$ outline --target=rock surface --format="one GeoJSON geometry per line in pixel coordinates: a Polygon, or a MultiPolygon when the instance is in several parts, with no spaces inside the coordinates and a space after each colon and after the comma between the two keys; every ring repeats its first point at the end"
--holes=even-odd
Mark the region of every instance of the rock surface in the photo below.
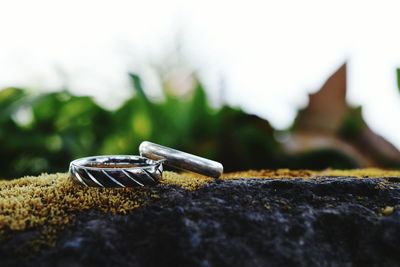
{"type": "Polygon", "coordinates": [[[321,177],[305,179],[237,179],[211,182],[195,190],[187,190],[176,185],[162,184],[151,189],[151,193],[140,207],[126,215],[116,214],[90,209],[77,213],[72,223],[56,231],[54,246],[34,245],[43,233],[43,228],[38,227],[19,231],[5,231],[0,242],[0,266],[400,266],[400,178],[371,178],[321,177]]]}

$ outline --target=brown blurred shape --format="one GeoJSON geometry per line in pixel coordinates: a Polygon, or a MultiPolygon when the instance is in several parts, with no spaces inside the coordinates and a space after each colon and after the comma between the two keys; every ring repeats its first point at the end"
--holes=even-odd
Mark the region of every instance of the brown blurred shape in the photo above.
{"type": "Polygon", "coordinates": [[[346,62],[330,77],[318,92],[309,95],[309,103],[307,107],[299,112],[294,125],[292,134],[285,146],[286,151],[293,154],[315,151],[322,149],[330,149],[340,152],[354,160],[361,167],[382,167],[391,168],[400,166],[400,151],[389,142],[382,137],[373,132],[367,125],[362,116],[361,107],[353,107],[348,104],[346,100],[346,83],[347,77],[346,62]]]}

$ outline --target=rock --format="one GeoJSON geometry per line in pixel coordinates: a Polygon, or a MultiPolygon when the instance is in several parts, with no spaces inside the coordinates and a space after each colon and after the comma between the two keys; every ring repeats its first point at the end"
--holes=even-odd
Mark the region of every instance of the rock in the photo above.
{"type": "Polygon", "coordinates": [[[74,220],[62,227],[57,226],[53,244],[35,246],[46,225],[15,231],[6,229],[0,242],[1,266],[354,266],[400,266],[400,187],[398,178],[357,178],[324,176],[324,177],[264,179],[227,179],[215,182],[211,181],[191,191],[175,184],[165,183],[151,189],[151,194],[158,197],[148,197],[140,206],[126,215],[98,210],[93,208],[74,213],[74,220]]]}

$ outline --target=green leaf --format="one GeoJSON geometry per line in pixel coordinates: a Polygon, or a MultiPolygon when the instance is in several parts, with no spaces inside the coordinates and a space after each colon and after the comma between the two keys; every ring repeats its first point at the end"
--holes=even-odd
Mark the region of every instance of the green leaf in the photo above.
{"type": "Polygon", "coordinates": [[[135,74],[131,73],[129,74],[133,84],[133,86],[137,93],[139,99],[144,101],[144,102],[148,103],[149,101],[147,97],[144,92],[144,89],[143,89],[141,80],[139,76],[135,74]]]}
{"type": "Polygon", "coordinates": [[[5,88],[7,89],[0,90],[0,121],[2,121],[9,120],[11,115],[23,104],[26,99],[27,94],[24,90],[16,88],[5,88]]]}

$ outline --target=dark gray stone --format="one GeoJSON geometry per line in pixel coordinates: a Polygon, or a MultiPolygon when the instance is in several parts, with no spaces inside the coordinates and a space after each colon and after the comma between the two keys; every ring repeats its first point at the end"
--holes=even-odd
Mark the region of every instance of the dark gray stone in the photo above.
{"type": "Polygon", "coordinates": [[[113,215],[91,210],[77,215],[74,224],[59,233],[56,247],[33,251],[20,246],[38,235],[35,230],[10,233],[8,237],[0,242],[0,252],[1,266],[224,266],[400,266],[400,209],[400,187],[395,178],[389,186],[381,186],[382,179],[325,178],[316,180],[282,180],[248,179],[213,183],[196,191],[187,191],[177,187],[161,185],[153,189],[161,198],[152,200],[129,215],[113,215]],[[379,211],[386,206],[395,206],[392,215],[382,216],[379,211]]]}

